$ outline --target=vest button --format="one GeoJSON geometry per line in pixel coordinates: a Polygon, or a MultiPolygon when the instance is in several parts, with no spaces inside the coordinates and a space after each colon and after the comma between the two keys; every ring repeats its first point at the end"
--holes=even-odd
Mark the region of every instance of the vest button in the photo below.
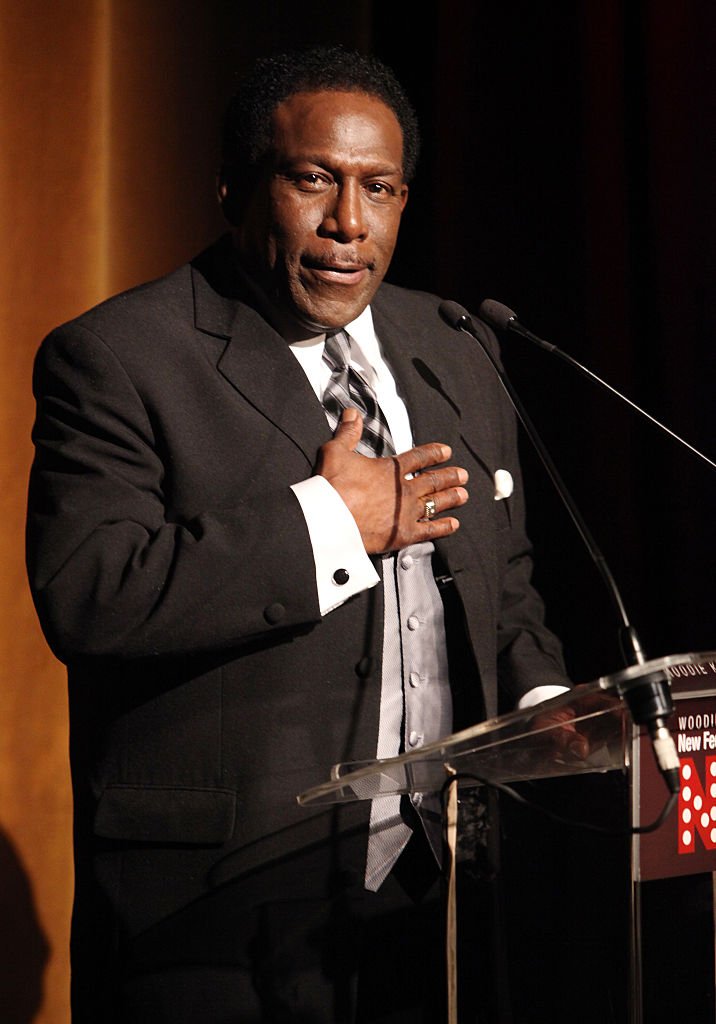
{"type": "Polygon", "coordinates": [[[286,612],[285,607],[280,603],[274,603],[264,608],[264,617],[267,623],[271,625],[277,625],[284,619],[286,612]]]}

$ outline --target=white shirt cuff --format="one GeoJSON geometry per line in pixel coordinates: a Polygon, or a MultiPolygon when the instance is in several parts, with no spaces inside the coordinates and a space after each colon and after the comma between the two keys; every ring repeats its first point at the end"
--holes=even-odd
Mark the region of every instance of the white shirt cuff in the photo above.
{"type": "Polygon", "coordinates": [[[523,695],[518,702],[517,707],[519,710],[530,708],[537,704],[557,696],[569,690],[567,686],[553,685],[543,685],[534,688],[523,695]]]}
{"type": "Polygon", "coordinates": [[[338,493],[324,477],[318,475],[291,486],[305,517],[314,556],[317,588],[320,611],[324,615],[341,605],[350,597],[379,583],[380,578],[364,548],[356,522],[338,493]]]}

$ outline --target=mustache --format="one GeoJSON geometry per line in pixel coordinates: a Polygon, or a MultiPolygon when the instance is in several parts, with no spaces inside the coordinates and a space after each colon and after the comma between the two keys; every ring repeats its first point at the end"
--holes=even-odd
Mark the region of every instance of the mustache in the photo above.
{"type": "Polygon", "coordinates": [[[375,270],[375,262],[347,249],[339,252],[318,254],[306,253],[301,258],[301,263],[308,268],[342,270],[351,271],[363,269],[375,270]]]}

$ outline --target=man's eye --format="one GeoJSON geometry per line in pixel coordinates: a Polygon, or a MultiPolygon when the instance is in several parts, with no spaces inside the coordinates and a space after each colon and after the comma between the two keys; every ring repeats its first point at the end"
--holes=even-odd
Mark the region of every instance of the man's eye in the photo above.
{"type": "Polygon", "coordinates": [[[395,194],[395,190],[388,183],[376,181],[367,183],[365,187],[367,192],[372,196],[379,199],[388,198],[395,194]]]}
{"type": "Polygon", "coordinates": [[[295,176],[294,181],[299,188],[305,191],[319,191],[331,186],[331,181],[325,176],[315,172],[307,172],[295,176]]]}

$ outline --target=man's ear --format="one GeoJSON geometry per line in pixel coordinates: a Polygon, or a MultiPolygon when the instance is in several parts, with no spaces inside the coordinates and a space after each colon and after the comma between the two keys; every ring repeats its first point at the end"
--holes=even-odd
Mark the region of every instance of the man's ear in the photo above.
{"type": "Polygon", "coordinates": [[[216,186],[217,196],[223,213],[226,219],[232,226],[236,226],[238,213],[234,199],[234,191],[232,187],[231,174],[227,168],[222,167],[218,173],[216,186]]]}
{"type": "Polygon", "coordinates": [[[240,226],[246,217],[247,211],[254,199],[257,187],[261,179],[261,168],[223,164],[218,173],[216,189],[219,202],[226,220],[234,227],[240,226]]]}

